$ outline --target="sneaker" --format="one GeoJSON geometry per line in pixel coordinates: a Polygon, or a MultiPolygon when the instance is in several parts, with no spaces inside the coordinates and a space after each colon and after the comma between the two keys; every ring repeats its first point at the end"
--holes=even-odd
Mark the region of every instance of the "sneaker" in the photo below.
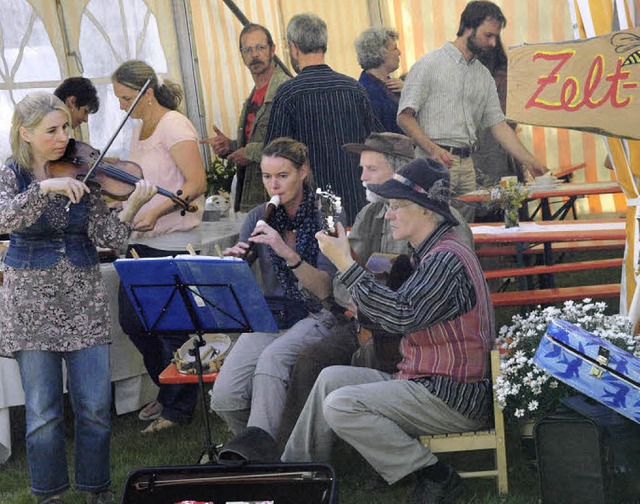
{"type": "Polygon", "coordinates": [[[140,432],[143,434],[148,434],[157,432],[178,426],[179,424],[177,423],[162,417],[154,419],[147,427],[140,432]]]}
{"type": "Polygon", "coordinates": [[[449,466],[449,473],[447,479],[443,482],[436,482],[425,477],[418,470],[417,477],[417,485],[412,497],[412,502],[416,504],[441,504],[453,502],[463,491],[463,482],[459,475],[449,466]]]}
{"type": "Polygon", "coordinates": [[[113,491],[107,490],[102,492],[89,494],[86,503],[89,504],[115,504],[114,496],[113,491]]]}
{"type": "Polygon", "coordinates": [[[140,420],[145,421],[150,421],[159,418],[163,410],[163,405],[156,400],[146,405],[140,412],[138,416],[140,420]]]}

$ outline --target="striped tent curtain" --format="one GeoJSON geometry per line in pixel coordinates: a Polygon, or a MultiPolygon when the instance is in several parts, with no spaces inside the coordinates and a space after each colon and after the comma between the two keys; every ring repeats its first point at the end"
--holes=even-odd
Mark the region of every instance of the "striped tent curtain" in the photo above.
{"type": "MultiPolygon", "coordinates": [[[[215,124],[229,136],[234,136],[241,105],[254,86],[248,69],[244,66],[238,48],[239,35],[242,29],[242,24],[227,7],[222,0],[191,0],[193,23],[209,133],[214,132],[210,125],[215,124]]],[[[277,47],[277,55],[289,66],[289,59],[286,47],[286,23],[294,14],[312,12],[318,15],[327,23],[329,35],[327,62],[334,70],[357,78],[360,72],[353,47],[353,40],[358,33],[370,26],[367,4],[367,0],[351,0],[347,2],[339,0],[236,0],[235,3],[251,22],[262,24],[270,30],[277,47]]]]}
{"type": "MultiPolygon", "coordinates": [[[[235,0],[238,6],[251,21],[265,25],[271,30],[278,47],[278,56],[288,63],[284,33],[288,21],[295,13],[314,12],[327,22],[329,32],[328,63],[336,70],[356,78],[360,72],[352,42],[366,27],[382,24],[395,28],[400,34],[399,46],[402,53],[401,64],[398,74],[405,73],[424,54],[455,38],[461,13],[467,0],[287,0],[235,0]]],[[[234,133],[243,100],[247,97],[253,85],[249,72],[242,63],[237,45],[241,24],[220,0],[191,0],[195,33],[208,127],[214,123],[229,136],[234,133]]],[[[607,152],[603,141],[597,135],[568,130],[520,125],[517,131],[525,146],[553,170],[586,163],[586,168],[575,173],[575,180],[588,182],[615,180],[615,174],[603,167],[607,152]]],[[[506,47],[525,43],[556,42],[574,38],[568,2],[553,0],[496,0],[509,20],[502,37],[506,47]]],[[[627,207],[623,194],[585,197],[577,202],[580,213],[621,212],[627,207]]]]}

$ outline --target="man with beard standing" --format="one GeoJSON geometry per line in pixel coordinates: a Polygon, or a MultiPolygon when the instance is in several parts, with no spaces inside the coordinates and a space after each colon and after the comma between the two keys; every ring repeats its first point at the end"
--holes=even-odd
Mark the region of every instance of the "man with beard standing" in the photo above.
{"type": "MultiPolygon", "coordinates": [[[[489,127],[497,141],[535,176],[543,175],[548,169],[526,149],[506,122],[500,104],[494,81],[490,73],[478,59],[478,55],[495,47],[497,39],[506,23],[506,19],[498,6],[488,1],[473,1],[468,3],[461,16],[457,38],[423,57],[411,69],[403,87],[398,110],[398,124],[418,146],[418,156],[427,156],[439,161],[450,169],[452,191],[454,195],[461,195],[476,189],[476,178],[471,154],[476,149],[477,130],[489,127]]],[[[473,221],[473,207],[465,206],[459,209],[468,221],[473,221]]]]}
{"type": "Polygon", "coordinates": [[[237,140],[232,140],[227,137],[214,125],[215,137],[204,140],[200,143],[209,143],[217,155],[225,157],[237,166],[237,189],[234,207],[236,211],[247,212],[257,205],[264,202],[268,199],[262,180],[260,166],[264,139],[268,125],[273,99],[279,86],[290,78],[274,61],[276,47],[269,31],[263,26],[256,24],[247,24],[241,32],[239,39],[239,48],[244,62],[251,74],[255,85],[244,105],[238,123],[237,140]]]}

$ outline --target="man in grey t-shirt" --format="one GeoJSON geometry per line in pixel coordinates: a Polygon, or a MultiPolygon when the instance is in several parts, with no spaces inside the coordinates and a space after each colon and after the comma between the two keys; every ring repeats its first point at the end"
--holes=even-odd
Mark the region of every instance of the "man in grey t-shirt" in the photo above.
{"type": "MultiPolygon", "coordinates": [[[[497,141],[535,176],[543,175],[548,169],[527,150],[507,123],[501,109],[494,81],[491,74],[475,56],[495,47],[496,40],[507,21],[498,6],[488,1],[474,1],[469,3],[462,13],[457,38],[423,57],[411,68],[404,85],[399,105],[398,125],[417,143],[417,155],[430,157],[449,167],[451,178],[451,189],[456,196],[475,190],[476,186],[475,172],[471,156],[477,141],[477,131],[482,128],[490,128],[497,141]]],[[[473,208],[466,205],[459,209],[467,220],[473,220],[473,208]]]]}

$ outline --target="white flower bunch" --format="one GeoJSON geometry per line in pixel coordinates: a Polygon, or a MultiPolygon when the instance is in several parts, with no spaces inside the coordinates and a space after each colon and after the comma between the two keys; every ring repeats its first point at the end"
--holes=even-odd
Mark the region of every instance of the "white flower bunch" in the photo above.
{"type": "Polygon", "coordinates": [[[511,415],[518,419],[533,420],[555,409],[561,397],[575,393],[572,388],[556,380],[534,364],[533,357],[549,323],[554,319],[561,319],[577,325],[635,355],[640,357],[640,338],[632,334],[631,324],[626,317],[618,315],[605,315],[607,304],[603,302],[593,302],[588,298],[580,302],[566,301],[562,308],[553,307],[537,308],[525,315],[517,315],[513,316],[511,325],[502,327],[499,332],[498,346],[501,350],[501,358],[500,373],[496,380],[495,389],[498,405],[507,415],[511,415]]]}

